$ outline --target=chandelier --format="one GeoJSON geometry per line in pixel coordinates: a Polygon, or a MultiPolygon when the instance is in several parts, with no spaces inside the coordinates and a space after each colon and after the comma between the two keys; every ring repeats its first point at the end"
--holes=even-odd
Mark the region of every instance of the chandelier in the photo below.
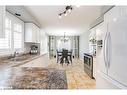
{"type": "Polygon", "coordinates": [[[65,36],[65,31],[64,34],[63,38],[61,38],[61,41],[65,42],[64,43],[68,41],[70,39],[65,36]]]}
{"type": "Polygon", "coordinates": [[[61,19],[62,15],[67,16],[67,12],[69,12],[69,14],[72,10],[73,9],[71,5],[69,6],[67,6],[65,7],[65,11],[64,11],[57,15],[59,15],[59,19],[60,17],[61,19]]]}

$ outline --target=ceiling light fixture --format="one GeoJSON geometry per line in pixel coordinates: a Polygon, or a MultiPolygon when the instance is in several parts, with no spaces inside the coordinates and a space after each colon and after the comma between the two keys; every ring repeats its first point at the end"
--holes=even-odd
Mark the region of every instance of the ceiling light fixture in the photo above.
{"type": "Polygon", "coordinates": [[[17,13],[14,14],[17,16],[21,16],[21,14],[17,13]]]}
{"type": "Polygon", "coordinates": [[[67,12],[65,10],[64,15],[67,16],[67,12]]]}
{"type": "Polygon", "coordinates": [[[65,11],[57,15],[59,15],[59,19],[60,17],[61,19],[62,15],[67,16],[67,12],[69,12],[69,14],[72,10],[73,9],[71,5],[70,6],[66,6],[65,9],[65,11]]]}
{"type": "Polygon", "coordinates": [[[61,41],[65,42],[64,43],[68,41],[69,40],[65,34],[67,32],[64,32],[64,35],[61,39],[61,41]]]}
{"type": "Polygon", "coordinates": [[[62,18],[62,16],[63,15],[59,14],[59,18],[62,18]]]}
{"type": "Polygon", "coordinates": [[[68,12],[71,13],[72,9],[68,9],[68,12]]]}

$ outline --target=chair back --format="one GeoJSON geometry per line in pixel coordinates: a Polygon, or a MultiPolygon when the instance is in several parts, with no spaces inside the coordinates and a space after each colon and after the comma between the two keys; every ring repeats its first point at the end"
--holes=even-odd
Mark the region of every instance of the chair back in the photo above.
{"type": "Polygon", "coordinates": [[[62,53],[62,57],[68,57],[68,50],[63,50],[62,53]]]}

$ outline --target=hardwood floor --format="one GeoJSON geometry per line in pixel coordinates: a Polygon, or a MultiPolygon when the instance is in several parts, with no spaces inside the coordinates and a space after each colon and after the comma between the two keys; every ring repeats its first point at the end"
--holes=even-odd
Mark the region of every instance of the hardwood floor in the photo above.
{"type": "Polygon", "coordinates": [[[67,81],[68,85],[68,89],[94,89],[96,86],[95,80],[90,78],[84,71],[83,69],[84,69],[83,63],[82,61],[78,59],[74,59],[72,64],[69,64],[68,67],[66,63],[65,62],[63,66],[60,64],[55,62],[57,61],[55,59],[51,59],[50,61],[50,65],[48,67],[60,69],[62,69],[66,70],[67,81]]]}

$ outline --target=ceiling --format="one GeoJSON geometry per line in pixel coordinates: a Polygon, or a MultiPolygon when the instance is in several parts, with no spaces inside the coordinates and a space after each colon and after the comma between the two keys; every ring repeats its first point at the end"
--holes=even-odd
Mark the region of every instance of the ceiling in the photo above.
{"type": "Polygon", "coordinates": [[[37,21],[41,24],[42,29],[44,29],[45,30],[47,34],[52,35],[63,35],[65,31],[66,35],[79,35],[87,30],[88,30],[89,26],[96,18],[100,16],[101,12],[101,6],[81,6],[78,8],[75,6],[73,6],[73,8],[72,12],[67,15],[66,17],[64,16],[60,19],[58,18],[58,14],[64,11],[65,7],[66,6],[24,6],[27,11],[34,16],[37,21]]]}
{"type": "Polygon", "coordinates": [[[24,7],[25,6],[6,6],[6,10],[10,13],[14,15],[25,22],[25,23],[30,22],[34,23],[39,27],[41,27],[39,23],[36,21],[35,17],[31,16],[33,15],[29,13],[24,7]],[[16,16],[15,13],[21,14],[21,16],[16,16]]]}

